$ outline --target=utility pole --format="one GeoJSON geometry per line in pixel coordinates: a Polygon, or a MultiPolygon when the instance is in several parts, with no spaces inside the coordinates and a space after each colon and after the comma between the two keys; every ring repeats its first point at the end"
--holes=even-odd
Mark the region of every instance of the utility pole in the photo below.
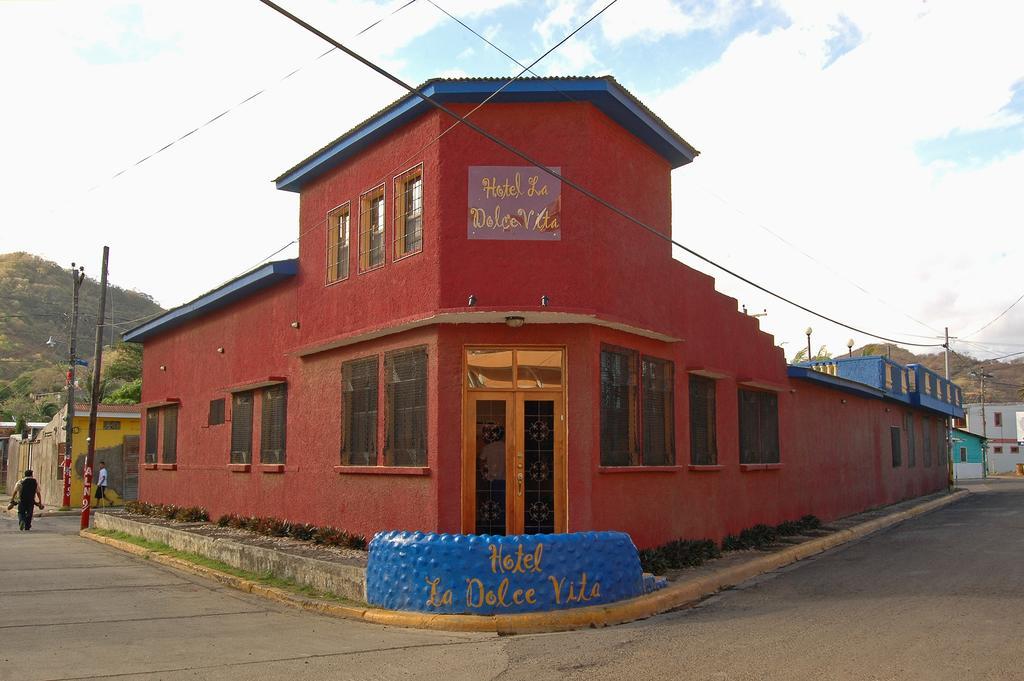
{"type": "Polygon", "coordinates": [[[100,284],[99,311],[97,317],[94,351],[94,358],[91,402],[90,406],[89,435],[87,442],[87,451],[83,476],[83,493],[81,523],[81,530],[89,527],[90,515],[92,470],[96,441],[96,428],[98,405],[101,398],[101,388],[100,384],[103,336],[107,285],[109,247],[104,245],[103,252],[100,284]]]}
{"type": "Polygon", "coordinates": [[[68,394],[66,410],[65,439],[65,450],[63,460],[63,484],[62,509],[71,509],[71,473],[73,452],[72,448],[74,431],[76,366],[77,358],[76,354],[79,300],[79,291],[84,278],[84,267],[79,267],[76,271],[76,265],[73,261],[71,268],[73,287],[73,302],[69,344],[69,370],[67,374],[68,388],[68,394]]]}
{"type": "Polygon", "coordinates": [[[988,448],[987,439],[987,423],[985,405],[986,405],[985,384],[985,379],[995,377],[988,373],[982,367],[977,371],[971,371],[970,376],[980,379],[981,400],[982,436],[984,441],[982,449],[983,455],[983,478],[987,477],[987,452],[988,448]]]}
{"type": "MultiPolygon", "coordinates": [[[[948,485],[951,490],[954,485],[954,468],[952,448],[952,436],[951,432],[952,426],[952,418],[948,416],[945,420],[946,424],[946,443],[948,471],[948,485]]],[[[948,382],[950,378],[949,359],[949,339],[948,327],[944,327],[944,358],[945,370],[944,377],[948,382]]]]}

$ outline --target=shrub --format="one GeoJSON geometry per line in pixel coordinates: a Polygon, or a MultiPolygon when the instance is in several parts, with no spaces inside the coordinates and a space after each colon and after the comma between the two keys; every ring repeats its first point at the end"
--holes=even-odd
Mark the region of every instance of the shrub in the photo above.
{"type": "Polygon", "coordinates": [[[643,549],[638,552],[642,569],[645,572],[657,575],[664,575],[668,568],[668,564],[663,553],[662,548],[653,548],[643,549]]]}
{"type": "Polygon", "coordinates": [[[786,521],[775,526],[775,530],[779,536],[792,536],[800,534],[805,529],[800,521],[786,521]]]}
{"type": "Polygon", "coordinates": [[[360,550],[366,550],[368,544],[366,538],[360,535],[356,535],[348,534],[347,537],[346,547],[351,549],[360,550]]]}
{"type": "Polygon", "coordinates": [[[720,556],[720,552],[713,541],[706,539],[704,540],[675,540],[666,544],[660,548],[669,567],[674,569],[686,567],[692,567],[701,565],[706,561],[720,556]]]}
{"type": "Polygon", "coordinates": [[[179,507],[174,514],[174,519],[181,522],[206,522],[210,519],[207,512],[204,508],[192,506],[194,507],[179,507]]]}
{"type": "Polygon", "coordinates": [[[822,524],[820,520],[815,516],[811,514],[807,514],[802,517],[799,522],[803,527],[803,531],[816,530],[820,528],[822,524]]]}
{"type": "Polygon", "coordinates": [[[766,547],[776,541],[778,536],[774,528],[765,524],[759,524],[741,531],[740,540],[750,548],[761,549],[766,547]]]}
{"type": "Polygon", "coordinates": [[[233,514],[224,514],[219,517],[215,523],[220,527],[227,527],[231,524],[232,520],[238,518],[233,514]]]}
{"type": "Polygon", "coordinates": [[[286,530],[288,536],[294,539],[302,541],[309,541],[313,540],[318,528],[312,524],[291,523],[287,523],[286,530]]]}

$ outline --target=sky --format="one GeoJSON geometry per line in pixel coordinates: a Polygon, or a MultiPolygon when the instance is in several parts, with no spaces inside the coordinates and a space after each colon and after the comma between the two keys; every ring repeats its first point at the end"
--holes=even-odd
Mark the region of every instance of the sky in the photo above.
{"type": "MultiPolygon", "coordinates": [[[[937,344],[948,326],[955,350],[984,359],[1024,350],[1024,301],[991,322],[1023,294],[1024,56],[1019,33],[1024,4],[1007,1],[620,0],[535,67],[537,75],[612,75],[702,153],[693,163],[672,172],[674,239],[795,302],[863,330],[910,343],[937,344]]],[[[393,84],[326,44],[255,0],[190,1],[6,0],[0,11],[0,252],[27,251],[68,266],[74,260],[98,278],[103,244],[111,246],[110,282],[150,294],[165,307],[180,305],[272,257],[295,257],[298,228],[298,195],[276,190],[271,179],[404,93],[393,84]],[[196,131],[141,163],[137,162],[198,127],[196,131]]],[[[392,0],[281,0],[284,6],[412,84],[437,76],[512,76],[521,69],[441,11],[457,17],[523,63],[531,62],[606,5],[609,0],[392,0]]],[[[676,248],[676,258],[716,277],[718,289],[755,312],[789,357],[807,344],[805,328],[812,328],[812,345],[838,354],[874,339],[831,323],[749,287],[676,248]]]]}

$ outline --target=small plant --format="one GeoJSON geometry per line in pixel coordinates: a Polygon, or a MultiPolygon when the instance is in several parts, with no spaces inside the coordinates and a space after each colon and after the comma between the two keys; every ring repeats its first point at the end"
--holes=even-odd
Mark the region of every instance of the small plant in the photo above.
{"type": "Polygon", "coordinates": [[[366,550],[368,542],[367,542],[366,538],[360,535],[356,535],[348,534],[347,537],[346,547],[355,550],[366,550]]]}
{"type": "Polygon", "coordinates": [[[804,529],[803,524],[799,521],[786,521],[775,526],[776,533],[780,536],[793,536],[801,534],[804,529]]]}
{"type": "Polygon", "coordinates": [[[820,529],[822,523],[817,517],[811,514],[807,514],[802,517],[799,522],[803,527],[804,531],[820,529]]]}
{"type": "Polygon", "coordinates": [[[642,549],[638,552],[640,560],[641,567],[644,572],[650,573],[656,575],[663,575],[668,569],[668,563],[661,548],[654,548],[642,549]]]}
{"type": "Polygon", "coordinates": [[[288,523],[286,528],[288,536],[294,539],[302,541],[309,541],[313,540],[318,528],[312,524],[288,523]]]}
{"type": "Polygon", "coordinates": [[[192,506],[193,507],[179,507],[174,514],[174,520],[181,522],[207,522],[209,519],[208,513],[204,508],[192,506]]]}
{"type": "Polygon", "coordinates": [[[318,527],[313,538],[314,543],[330,546],[342,546],[344,543],[345,532],[329,526],[322,527],[318,527]]]}
{"type": "Polygon", "coordinates": [[[217,519],[216,524],[220,527],[228,527],[233,519],[237,517],[233,514],[224,514],[217,519]]]}

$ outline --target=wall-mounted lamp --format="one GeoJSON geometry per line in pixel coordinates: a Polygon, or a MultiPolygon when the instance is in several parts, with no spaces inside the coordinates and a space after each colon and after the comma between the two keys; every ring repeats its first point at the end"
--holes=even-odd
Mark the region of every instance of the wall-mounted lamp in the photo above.
{"type": "Polygon", "coordinates": [[[550,301],[549,297],[545,294],[541,296],[540,302],[541,306],[548,306],[550,301]]]}
{"type": "Polygon", "coordinates": [[[467,305],[467,306],[472,307],[476,305],[477,299],[475,295],[474,294],[470,294],[468,298],[467,305]]]}
{"type": "Polygon", "coordinates": [[[845,398],[840,400],[842,404],[847,404],[847,400],[845,398]]]}
{"type": "Polygon", "coordinates": [[[300,323],[298,320],[294,321],[290,324],[291,328],[295,329],[299,329],[300,327],[300,323]]]}
{"type": "Polygon", "coordinates": [[[525,318],[521,316],[506,316],[505,321],[506,325],[511,328],[517,328],[522,327],[525,323],[525,318]]]}
{"type": "Polygon", "coordinates": [[[166,371],[166,365],[163,365],[163,364],[159,366],[159,370],[162,371],[166,371]]]}
{"type": "Polygon", "coordinates": [[[219,354],[223,354],[225,350],[224,351],[224,347],[219,347],[218,346],[217,351],[219,354]]]}

